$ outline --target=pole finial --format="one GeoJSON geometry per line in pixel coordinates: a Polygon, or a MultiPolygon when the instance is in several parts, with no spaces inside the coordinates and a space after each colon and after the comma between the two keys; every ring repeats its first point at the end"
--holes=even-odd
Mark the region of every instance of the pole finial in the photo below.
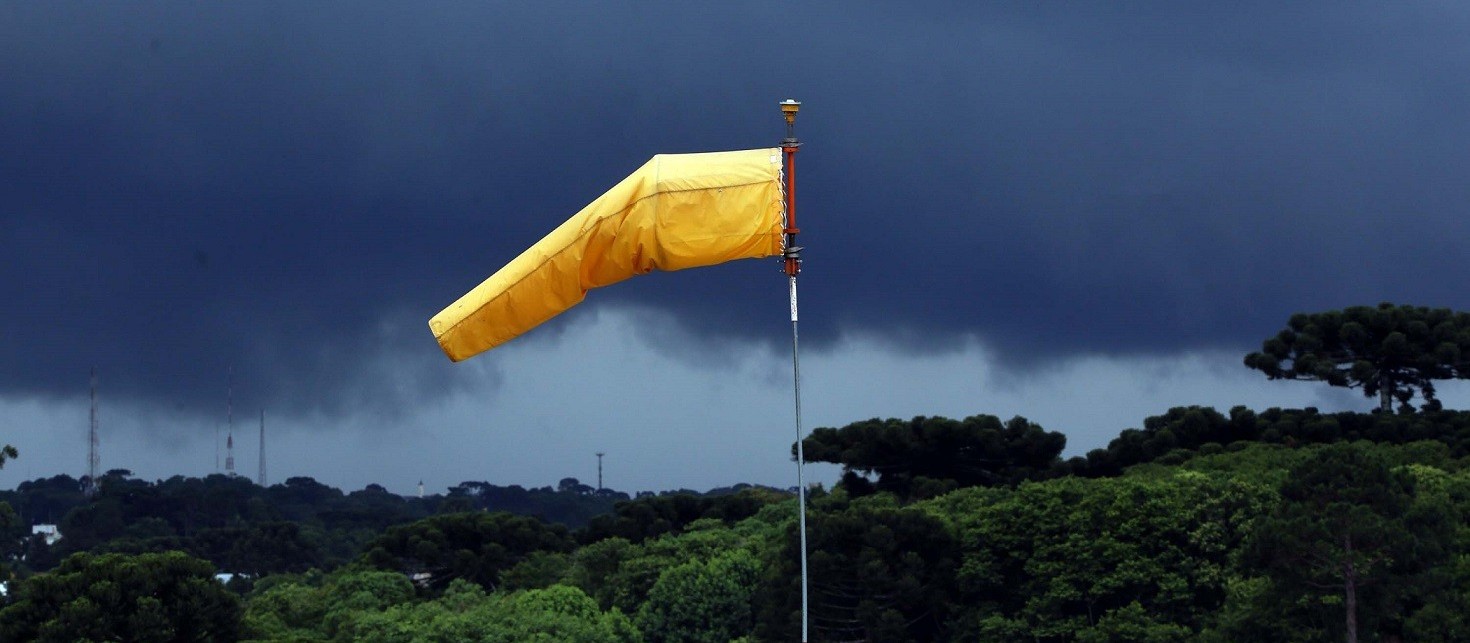
{"type": "Polygon", "coordinates": [[[787,125],[787,135],[784,143],[795,143],[794,128],[794,122],[802,102],[789,98],[779,103],[779,105],[787,125]]]}

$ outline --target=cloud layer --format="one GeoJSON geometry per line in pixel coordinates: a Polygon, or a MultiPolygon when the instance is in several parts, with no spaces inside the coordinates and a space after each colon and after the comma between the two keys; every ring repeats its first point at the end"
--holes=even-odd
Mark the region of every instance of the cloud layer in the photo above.
{"type": "MultiPolygon", "coordinates": [[[[88,369],[100,368],[111,396],[170,417],[173,430],[217,422],[233,367],[238,405],[332,426],[360,412],[409,424],[437,407],[509,385],[510,358],[492,354],[479,366],[450,365],[438,355],[423,321],[655,153],[772,146],[782,134],[776,100],[802,99],[799,206],[808,261],[803,279],[804,345],[838,360],[853,336],[909,359],[947,359],[982,341],[991,366],[1027,377],[1091,360],[1173,359],[1203,352],[1246,353],[1294,312],[1385,301],[1466,308],[1457,240],[1469,235],[1465,105],[1470,97],[1470,10],[1454,2],[1345,7],[1335,3],[1012,5],[912,9],[886,5],[453,5],[255,3],[223,6],[14,4],[0,9],[0,210],[0,398],[62,404],[84,396],[88,369]]],[[[773,262],[754,262],[638,279],[592,295],[585,306],[656,311],[668,323],[635,331],[636,340],[679,363],[726,369],[732,343],[784,355],[784,292],[773,262]]],[[[539,332],[556,338],[598,311],[581,310],[539,332]]]]}
{"type": "MultiPolygon", "coordinates": [[[[506,346],[497,361],[466,361],[463,375],[476,385],[386,418],[367,410],[296,418],[266,413],[269,483],[304,474],[352,490],[374,482],[400,493],[413,493],[420,479],[431,494],[468,479],[506,485],[555,486],[562,477],[596,480],[596,452],[605,452],[605,484],[620,490],[706,489],[743,482],[788,487],[796,483],[789,449],[795,439],[790,364],[753,341],[727,341],[717,348],[696,337],[687,341],[722,356],[718,363],[694,363],[656,347],[639,329],[674,323],[668,313],[604,308],[578,318],[560,336],[536,335],[506,346]]],[[[1355,394],[1315,384],[1270,382],[1236,365],[1234,352],[1202,352],[1163,357],[1074,357],[1019,375],[1004,366],[981,342],[968,338],[949,351],[919,354],[857,335],[802,358],[804,429],[841,425],[871,417],[1020,415],[1068,436],[1067,456],[1085,453],[1172,406],[1202,404],[1228,411],[1232,405],[1369,409],[1373,402],[1355,394]]],[[[223,415],[177,438],[159,429],[186,421],[143,405],[106,397],[101,402],[103,469],[127,468],[147,479],[212,473],[227,430],[223,415]]],[[[21,451],[21,458],[0,471],[0,487],[63,470],[76,476],[85,455],[86,399],[64,403],[0,402],[0,415],[18,430],[5,438],[21,451]]],[[[256,475],[258,415],[237,412],[234,427],[238,473],[256,475]]],[[[1470,387],[1453,385],[1440,392],[1448,407],[1470,403],[1470,387]]],[[[839,472],[832,465],[809,465],[806,480],[831,484],[839,472]]]]}

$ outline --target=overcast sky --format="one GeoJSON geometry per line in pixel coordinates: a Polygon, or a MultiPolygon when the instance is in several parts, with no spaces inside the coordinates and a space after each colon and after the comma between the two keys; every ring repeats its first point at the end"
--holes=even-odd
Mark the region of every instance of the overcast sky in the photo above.
{"type": "MultiPolygon", "coordinates": [[[[876,417],[1021,415],[1068,435],[1068,454],[1083,453],[1175,405],[1369,407],[1356,392],[1265,380],[1240,362],[1293,313],[1388,302],[1470,309],[1462,279],[1469,215],[1470,4],[1448,2],[886,4],[882,3],[0,3],[0,440],[21,450],[0,483],[85,470],[89,369],[99,371],[102,464],[153,479],[215,472],[217,435],[225,432],[232,369],[236,471],[255,476],[260,412],[265,412],[269,480],[304,474],[350,490],[373,482],[407,493],[422,479],[431,493],[468,479],[540,487],[570,476],[592,483],[603,450],[606,485],[623,490],[794,483],[790,342],[783,278],[774,259],[643,277],[592,293],[582,306],[504,347],[457,365],[440,354],[425,321],[656,153],[773,147],[785,133],[776,102],[801,99],[798,204],[806,262],[801,284],[804,411],[807,429],[876,417]]],[[[1448,386],[1446,406],[1470,406],[1470,391],[1448,386]]]]}

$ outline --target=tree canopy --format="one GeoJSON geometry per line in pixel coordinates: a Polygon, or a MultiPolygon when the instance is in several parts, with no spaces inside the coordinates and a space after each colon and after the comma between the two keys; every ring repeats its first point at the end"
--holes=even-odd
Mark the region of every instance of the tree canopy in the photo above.
{"type": "Polygon", "coordinates": [[[213,577],[213,567],[207,562],[179,552],[133,556],[114,554],[98,556],[82,553],[67,558],[55,571],[29,578],[15,587],[15,597],[0,613],[0,641],[80,641],[232,641],[239,637],[241,602],[213,577]]]}
{"type": "Polygon", "coordinates": [[[1015,489],[964,489],[924,504],[936,514],[953,517],[963,556],[957,573],[950,626],[955,640],[994,641],[1190,641],[1225,602],[1233,554],[1272,495],[1270,486],[1257,481],[1174,470],[1155,476],[1132,476],[1094,480],[1073,477],[1023,484],[1015,489]]]}
{"type": "Polygon", "coordinates": [[[396,570],[409,574],[427,574],[427,586],[442,589],[455,579],[463,579],[493,590],[501,583],[500,575],[536,551],[568,552],[574,544],[564,526],[546,523],[536,518],[499,513],[464,513],[435,516],[409,524],[395,526],[368,545],[364,560],[377,567],[396,570]]]}
{"type": "Polygon", "coordinates": [[[839,429],[818,427],[803,443],[807,461],[842,464],[844,473],[841,485],[856,496],[883,490],[905,498],[931,497],[958,487],[1013,483],[1045,476],[1060,463],[1059,456],[1067,441],[1062,433],[1050,432],[1020,416],[1004,422],[994,415],[975,415],[962,420],[920,416],[907,421],[895,419],[855,422],[839,429]],[[876,486],[863,475],[877,473],[876,486]]]}
{"type": "Polygon", "coordinates": [[[1245,356],[1245,366],[1264,372],[1268,378],[1322,381],[1334,386],[1360,388],[1366,397],[1379,397],[1381,411],[1390,411],[1395,400],[1403,411],[1411,411],[1413,398],[1418,393],[1427,409],[1441,408],[1435,397],[1434,380],[1470,378],[1470,364],[1463,356],[1470,352],[1470,313],[1386,303],[1374,307],[1362,306],[1317,313],[1297,313],[1289,319],[1287,327],[1263,343],[1262,350],[1245,356]]]}
{"type": "MultiPolygon", "coordinates": [[[[1404,614],[1424,606],[1435,585],[1429,572],[1449,557],[1460,510],[1443,495],[1418,493],[1414,468],[1394,466],[1385,450],[1365,442],[1329,444],[1291,468],[1280,489],[1280,499],[1273,510],[1257,519],[1243,561],[1248,570],[1261,572],[1266,580],[1255,600],[1256,618],[1242,620],[1231,634],[1238,640],[1280,635],[1295,640],[1330,638],[1355,642],[1362,632],[1402,635],[1404,614]]],[[[1422,476],[1446,477],[1442,471],[1417,464],[1422,476]]]]}

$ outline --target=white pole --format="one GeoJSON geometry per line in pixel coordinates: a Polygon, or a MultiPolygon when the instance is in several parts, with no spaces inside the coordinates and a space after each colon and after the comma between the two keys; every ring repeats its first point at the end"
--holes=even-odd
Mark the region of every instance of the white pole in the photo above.
{"type": "Polygon", "coordinates": [[[803,475],[804,461],[803,436],[801,416],[801,404],[799,358],[797,286],[797,279],[794,275],[789,277],[789,291],[793,346],[793,361],[797,470],[799,506],[799,529],[802,608],[802,643],[808,642],[808,590],[806,513],[805,504],[806,495],[803,475]]]}

